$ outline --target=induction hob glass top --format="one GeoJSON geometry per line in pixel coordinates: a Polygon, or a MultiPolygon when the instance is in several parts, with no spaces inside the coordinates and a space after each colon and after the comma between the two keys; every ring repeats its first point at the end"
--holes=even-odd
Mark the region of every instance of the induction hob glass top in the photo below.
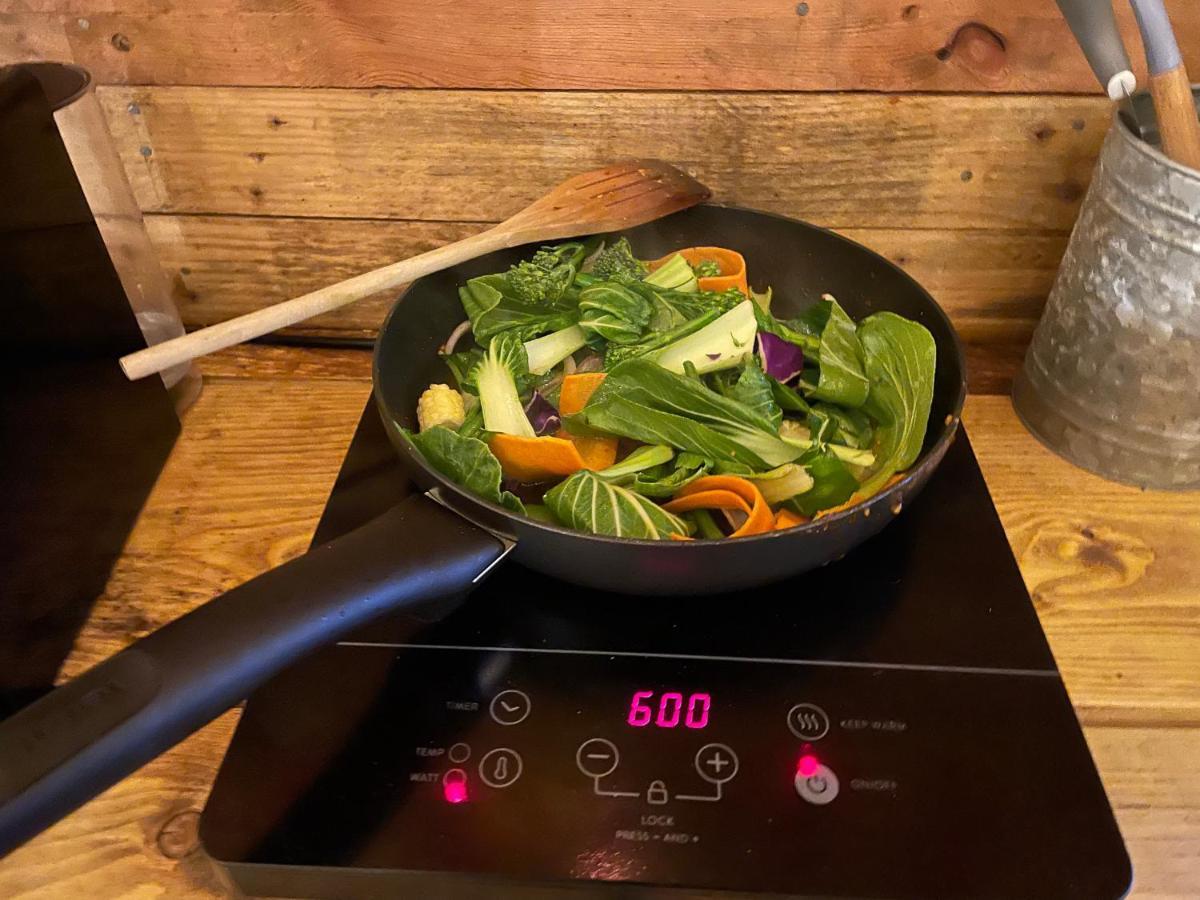
{"type": "MultiPolygon", "coordinates": [[[[246,892],[290,895],[529,896],[534,892],[636,885],[649,894],[678,890],[826,896],[1117,897],[1130,883],[1128,861],[1097,775],[966,436],[962,432],[927,488],[883,533],[835,564],[770,587],[710,598],[641,598],[589,592],[506,563],[465,599],[447,602],[423,617],[396,615],[294,666],[251,698],[205,813],[201,836],[246,892]]],[[[365,521],[412,491],[369,404],[314,540],[321,543],[365,521]]]]}

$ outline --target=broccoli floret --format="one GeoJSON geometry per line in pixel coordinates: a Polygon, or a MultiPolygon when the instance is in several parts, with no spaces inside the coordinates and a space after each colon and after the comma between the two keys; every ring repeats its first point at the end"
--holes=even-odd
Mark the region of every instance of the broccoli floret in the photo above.
{"type": "Polygon", "coordinates": [[[567,243],[562,245],[540,248],[530,260],[521,262],[511,267],[506,276],[513,293],[522,301],[532,304],[552,304],[559,301],[573,282],[583,255],[583,245],[579,243],[567,243]]]}
{"type": "Polygon", "coordinates": [[[622,238],[600,251],[593,261],[591,273],[597,280],[604,281],[640,280],[647,271],[646,265],[634,257],[628,239],[622,238]]]}
{"type": "Polygon", "coordinates": [[[703,259],[692,267],[697,278],[719,277],[721,274],[721,269],[719,264],[716,260],[710,259],[703,259]]]}

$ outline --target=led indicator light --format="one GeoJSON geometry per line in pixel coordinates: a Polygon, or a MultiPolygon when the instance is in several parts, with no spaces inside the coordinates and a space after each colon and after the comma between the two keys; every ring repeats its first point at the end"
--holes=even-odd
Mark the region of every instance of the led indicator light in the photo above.
{"type": "Polygon", "coordinates": [[[468,794],[465,771],[461,769],[450,769],[442,778],[444,799],[451,804],[459,804],[468,801],[468,794]]]}
{"type": "Polygon", "coordinates": [[[803,777],[807,778],[813,776],[819,769],[820,763],[816,756],[811,754],[805,754],[799,758],[797,766],[797,772],[803,777]]]}

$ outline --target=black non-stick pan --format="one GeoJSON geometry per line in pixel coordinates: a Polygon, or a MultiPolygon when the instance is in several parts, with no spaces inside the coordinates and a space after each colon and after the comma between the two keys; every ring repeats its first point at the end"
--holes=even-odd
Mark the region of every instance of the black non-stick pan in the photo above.
{"type": "Polygon", "coordinates": [[[286,665],[381,614],[463,592],[507,556],[526,566],[579,585],[631,594],[688,597],[769,583],[830,562],[882,529],[925,484],[943,457],[957,427],[966,389],[961,349],[947,317],[924,289],[891,263],[854,242],[801,222],[742,209],[703,205],[627,233],[640,256],[652,258],[684,246],[724,245],[743,252],[753,287],[774,287],[774,311],[786,319],[831,292],[856,319],[885,308],[922,323],[936,340],[938,361],[930,420],[922,455],[904,478],[865,503],[792,530],[718,542],[655,542],[590,536],[517,516],[466,492],[425,464],[396,426],[414,428],[417,398],[430,383],[450,380],[436,352],[463,316],[456,287],[472,276],[502,270],[529,252],[526,247],[500,252],[423,279],[408,289],[383,326],[375,351],[374,394],[400,459],[428,493],[415,495],[361,528],[240,586],[164,627],[0,724],[0,854],[15,847],[215,717],[286,665]]]}

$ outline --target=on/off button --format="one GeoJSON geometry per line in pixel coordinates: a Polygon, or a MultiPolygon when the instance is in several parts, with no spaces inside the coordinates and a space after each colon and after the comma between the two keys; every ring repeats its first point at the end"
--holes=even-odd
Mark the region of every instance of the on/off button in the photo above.
{"type": "Polygon", "coordinates": [[[794,779],[794,785],[796,792],[800,798],[813,805],[825,805],[833,801],[838,794],[840,785],[837,776],[827,766],[820,764],[807,775],[797,772],[794,779]]]}

